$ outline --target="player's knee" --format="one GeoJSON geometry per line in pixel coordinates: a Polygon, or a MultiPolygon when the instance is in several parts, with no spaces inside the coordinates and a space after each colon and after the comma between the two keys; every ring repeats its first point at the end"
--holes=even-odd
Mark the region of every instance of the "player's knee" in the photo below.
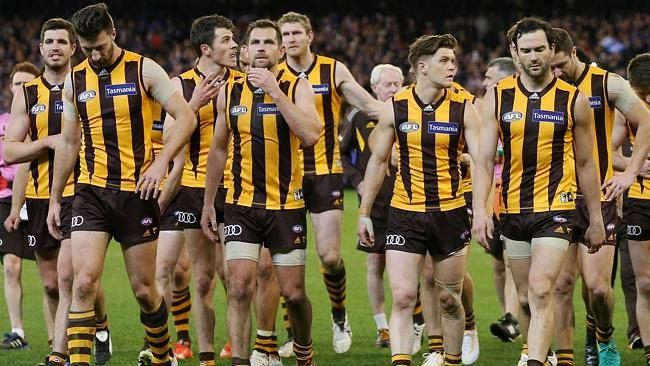
{"type": "Polygon", "coordinates": [[[230,301],[241,302],[250,302],[252,298],[255,291],[255,280],[249,280],[234,278],[231,276],[229,280],[228,297],[230,301]]]}
{"type": "Polygon", "coordinates": [[[273,265],[271,262],[267,263],[263,263],[261,262],[258,268],[258,270],[257,277],[259,281],[262,281],[267,282],[273,280],[275,274],[275,270],[273,265]]]}
{"type": "Polygon", "coordinates": [[[599,283],[595,284],[589,288],[589,296],[592,301],[600,302],[602,301],[612,294],[612,290],[613,291],[608,282],[604,281],[600,281],[599,283]]]}
{"type": "Polygon", "coordinates": [[[196,281],[196,292],[199,297],[210,297],[209,301],[212,301],[212,296],[215,284],[214,272],[212,276],[206,275],[197,276],[196,281]]]}
{"type": "Polygon", "coordinates": [[[143,309],[153,309],[157,306],[156,301],[158,297],[155,290],[155,286],[153,286],[146,284],[141,284],[133,287],[133,292],[136,299],[143,309]]]}
{"type": "Polygon", "coordinates": [[[381,256],[375,255],[370,255],[368,256],[367,265],[367,270],[369,274],[372,274],[378,276],[382,276],[385,268],[385,261],[381,256]]]}
{"type": "Polygon", "coordinates": [[[171,273],[169,272],[170,268],[163,264],[156,268],[155,280],[156,279],[156,284],[160,284],[161,288],[168,287],[172,279],[171,277],[171,273]]]}
{"type": "Polygon", "coordinates": [[[460,315],[461,304],[460,300],[460,293],[455,293],[453,294],[445,290],[440,292],[439,297],[440,306],[442,313],[448,316],[455,317],[460,315]]]}
{"type": "Polygon", "coordinates": [[[338,269],[341,263],[341,259],[338,252],[331,250],[333,251],[328,251],[324,254],[320,256],[321,262],[323,266],[328,272],[332,272],[338,269]]]}
{"type": "Polygon", "coordinates": [[[538,303],[547,303],[551,299],[553,289],[553,285],[550,280],[542,279],[534,280],[529,282],[529,297],[538,303]]]}
{"type": "Polygon", "coordinates": [[[492,269],[493,269],[493,273],[500,275],[504,275],[505,273],[505,262],[502,260],[494,259],[492,269]]]}
{"type": "Polygon", "coordinates": [[[4,273],[5,277],[9,282],[13,282],[18,280],[20,278],[21,274],[21,265],[20,261],[14,262],[12,262],[6,261],[3,266],[4,266],[4,273]]]}
{"type": "Polygon", "coordinates": [[[398,289],[393,291],[393,306],[398,309],[412,309],[414,306],[416,300],[417,294],[415,291],[398,289]]]}
{"type": "Polygon", "coordinates": [[[572,298],[574,290],[575,284],[575,278],[571,276],[560,276],[556,282],[554,289],[555,296],[559,299],[568,298],[572,298]]]}
{"type": "Polygon", "coordinates": [[[72,272],[73,271],[66,271],[59,273],[58,281],[59,291],[60,293],[65,295],[70,296],[72,291],[73,281],[74,276],[72,272]]]}
{"type": "Polygon", "coordinates": [[[81,274],[74,277],[74,297],[81,300],[94,299],[97,291],[97,283],[98,279],[96,277],[89,275],[81,274]]]}
{"type": "Polygon", "coordinates": [[[647,299],[648,298],[650,298],[650,277],[646,276],[637,276],[636,281],[637,293],[647,299]]]}
{"type": "Polygon", "coordinates": [[[300,288],[297,286],[283,290],[282,295],[284,299],[286,303],[290,306],[296,306],[301,304],[307,301],[307,296],[304,288],[300,288]]]}

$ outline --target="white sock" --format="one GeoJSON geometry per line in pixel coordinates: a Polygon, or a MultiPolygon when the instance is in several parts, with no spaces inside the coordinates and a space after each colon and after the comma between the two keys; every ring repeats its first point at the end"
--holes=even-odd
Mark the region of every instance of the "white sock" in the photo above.
{"type": "Polygon", "coordinates": [[[274,331],[270,331],[257,329],[257,335],[263,336],[265,337],[269,337],[275,334],[275,332],[274,331]]]}
{"type": "Polygon", "coordinates": [[[375,316],[374,317],[377,329],[387,329],[389,328],[385,312],[380,314],[373,315],[375,316]]]}
{"type": "Polygon", "coordinates": [[[17,334],[22,338],[24,339],[25,338],[25,334],[23,329],[19,328],[12,328],[12,333],[16,333],[17,334]]]}

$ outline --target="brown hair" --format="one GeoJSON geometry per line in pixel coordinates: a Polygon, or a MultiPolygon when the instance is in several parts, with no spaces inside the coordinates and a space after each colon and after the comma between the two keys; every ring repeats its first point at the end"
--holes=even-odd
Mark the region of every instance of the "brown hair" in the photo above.
{"type": "Polygon", "coordinates": [[[508,32],[512,31],[510,39],[514,44],[515,48],[518,48],[518,40],[523,34],[530,33],[540,30],[544,31],[548,42],[549,46],[553,45],[555,42],[553,27],[547,22],[539,18],[532,17],[528,17],[520,20],[508,32]]]}
{"type": "Polygon", "coordinates": [[[458,43],[456,39],[450,34],[446,34],[442,35],[424,35],[420,37],[409,46],[408,60],[412,68],[415,70],[417,62],[423,57],[428,56],[433,56],[439,48],[446,48],[453,49],[457,47],[458,43]]]}
{"type": "Polygon", "coordinates": [[[257,28],[273,28],[276,32],[276,38],[278,45],[282,45],[282,37],[280,29],[277,23],[269,19],[260,19],[249,23],[247,28],[245,36],[245,44],[248,44],[250,35],[253,30],[257,28]]]}
{"type": "Polygon", "coordinates": [[[28,61],[24,61],[17,64],[12,68],[10,75],[10,81],[13,81],[13,77],[14,77],[16,73],[21,72],[32,74],[37,77],[40,73],[38,69],[35,65],[28,61]]]}
{"type": "Polygon", "coordinates": [[[104,3],[99,3],[97,4],[87,6],[78,11],[72,16],[71,21],[78,36],[83,38],[94,39],[103,31],[111,34],[114,27],[113,20],[108,11],[108,6],[104,3]]]}
{"type": "Polygon", "coordinates": [[[643,95],[650,95],[650,53],[644,53],[636,56],[629,63],[627,69],[627,74],[630,84],[634,90],[643,95]]]}
{"type": "Polygon", "coordinates": [[[297,23],[301,24],[307,33],[313,30],[309,18],[305,15],[295,12],[288,12],[283,15],[279,18],[277,22],[280,27],[286,23],[297,23]]]}
{"type": "Polygon", "coordinates": [[[554,34],[555,52],[563,52],[570,55],[574,46],[574,42],[568,32],[564,29],[555,27],[553,28],[554,34]]]}
{"type": "Polygon", "coordinates": [[[64,19],[60,18],[53,18],[46,21],[43,25],[40,32],[40,42],[43,43],[44,41],[44,33],[49,30],[67,30],[68,34],[69,41],[71,45],[76,43],[76,33],[72,24],[68,21],[64,19]]]}
{"type": "Polygon", "coordinates": [[[197,56],[201,56],[201,45],[206,44],[211,47],[215,37],[215,29],[220,28],[224,28],[234,32],[235,26],[231,20],[220,15],[208,15],[196,19],[192,22],[190,35],[190,39],[197,56]]]}

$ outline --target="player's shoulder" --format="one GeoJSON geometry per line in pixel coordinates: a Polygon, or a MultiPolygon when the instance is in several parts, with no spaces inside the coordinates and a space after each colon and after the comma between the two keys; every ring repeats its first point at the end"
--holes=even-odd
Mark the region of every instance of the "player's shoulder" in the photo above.
{"type": "Polygon", "coordinates": [[[510,89],[516,87],[518,78],[516,75],[512,75],[499,80],[495,85],[497,90],[508,89],[510,89]]]}

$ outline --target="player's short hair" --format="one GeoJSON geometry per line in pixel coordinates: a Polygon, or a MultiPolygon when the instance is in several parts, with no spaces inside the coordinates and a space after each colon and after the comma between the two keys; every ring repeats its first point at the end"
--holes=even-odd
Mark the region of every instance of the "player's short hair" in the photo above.
{"type": "Polygon", "coordinates": [[[32,74],[37,77],[40,73],[38,69],[35,65],[28,61],[24,61],[16,64],[13,67],[10,74],[10,81],[13,81],[13,77],[14,77],[16,73],[21,72],[32,74]]]}
{"type": "Polygon", "coordinates": [[[644,53],[636,56],[629,63],[627,69],[627,75],[631,86],[638,92],[644,95],[650,95],[650,53],[644,53]]]}
{"type": "Polygon", "coordinates": [[[566,30],[561,28],[556,27],[553,28],[555,40],[554,39],[555,48],[555,52],[563,52],[570,55],[572,50],[574,46],[574,42],[569,34],[566,30]]]}
{"type": "Polygon", "coordinates": [[[279,45],[283,44],[282,43],[282,37],[280,29],[277,23],[269,19],[259,19],[252,22],[248,25],[244,39],[245,39],[245,44],[248,44],[251,32],[255,29],[260,28],[273,28],[276,32],[276,39],[279,45]]]}
{"type": "Polygon", "coordinates": [[[277,22],[280,27],[286,23],[297,23],[301,24],[307,33],[311,32],[312,28],[311,23],[309,19],[306,15],[291,11],[282,15],[277,22]]]}
{"type": "Polygon", "coordinates": [[[46,31],[51,30],[66,30],[68,34],[69,41],[71,45],[76,43],[76,33],[72,24],[68,21],[64,19],[60,18],[53,18],[46,21],[43,25],[40,32],[40,42],[43,43],[44,41],[44,35],[46,31]]]}
{"type": "Polygon", "coordinates": [[[497,67],[500,72],[506,75],[512,75],[516,73],[516,69],[515,64],[512,58],[508,57],[500,57],[491,60],[487,65],[488,68],[493,67],[497,67]]]}
{"type": "Polygon", "coordinates": [[[576,55],[579,61],[580,61],[584,63],[589,64],[592,62],[589,55],[587,53],[584,49],[578,46],[576,46],[576,55]]]}
{"type": "Polygon", "coordinates": [[[453,49],[457,47],[458,43],[456,39],[450,34],[446,34],[442,35],[424,35],[420,37],[411,44],[409,48],[408,59],[409,62],[415,71],[417,62],[423,57],[432,56],[441,48],[446,48],[453,49]]]}
{"type": "Polygon", "coordinates": [[[508,42],[508,45],[509,47],[514,44],[514,35],[516,27],[516,24],[510,27],[506,33],[506,37],[508,42]]]}
{"type": "Polygon", "coordinates": [[[114,23],[112,18],[108,11],[108,6],[104,3],[100,3],[87,6],[78,11],[72,16],[71,21],[78,36],[83,38],[94,39],[103,31],[111,34],[114,27],[114,23]]]}
{"type": "Polygon", "coordinates": [[[381,76],[382,73],[387,70],[392,70],[398,73],[403,80],[404,76],[402,70],[398,67],[394,65],[390,64],[377,64],[372,70],[370,77],[370,84],[373,85],[377,85],[381,76]]]}
{"type": "Polygon", "coordinates": [[[215,14],[201,17],[196,19],[192,22],[190,36],[190,40],[197,56],[201,56],[201,45],[206,44],[211,47],[214,41],[215,35],[215,29],[220,28],[224,28],[234,32],[235,28],[233,22],[229,19],[220,15],[215,14]]]}
{"type": "Polygon", "coordinates": [[[510,38],[515,47],[518,48],[518,39],[524,34],[531,33],[540,30],[544,31],[549,45],[553,45],[555,42],[554,32],[551,24],[539,18],[533,17],[527,17],[518,21],[515,25],[510,38]]]}

